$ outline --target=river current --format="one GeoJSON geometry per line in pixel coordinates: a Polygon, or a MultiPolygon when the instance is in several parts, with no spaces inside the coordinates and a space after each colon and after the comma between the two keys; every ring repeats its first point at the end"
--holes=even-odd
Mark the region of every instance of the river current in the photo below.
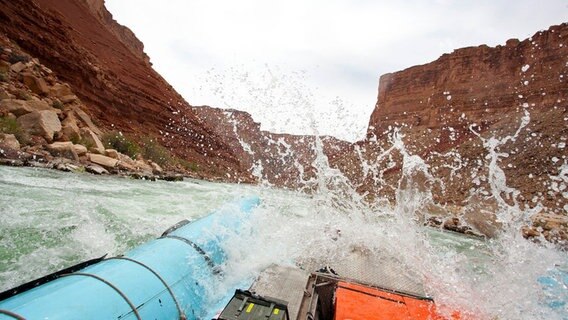
{"type": "Polygon", "coordinates": [[[234,199],[250,195],[260,196],[262,203],[245,224],[241,236],[232,238],[225,246],[230,258],[224,266],[239,278],[251,278],[272,263],[293,264],[310,259],[323,266],[345,259],[346,253],[356,248],[370,255],[388,256],[399,264],[401,273],[410,272],[422,283],[427,294],[433,296],[440,306],[448,306],[448,310],[457,308],[492,319],[566,319],[566,305],[562,303],[568,300],[565,278],[555,273],[567,266],[566,253],[549,246],[538,245],[525,240],[518,234],[505,235],[497,239],[486,241],[420,226],[406,212],[411,201],[419,201],[421,195],[414,190],[399,190],[398,196],[409,199],[405,206],[389,207],[367,206],[348,197],[342,198],[327,188],[310,195],[260,186],[215,183],[193,180],[178,182],[132,180],[118,177],[106,177],[29,168],[0,167],[0,291],[79,262],[106,254],[116,255],[159,235],[170,226],[183,219],[195,219],[234,199]],[[546,290],[538,280],[542,275],[551,275],[561,286],[554,291],[546,290]],[[556,308],[550,308],[551,301],[556,303],[556,308]]]}

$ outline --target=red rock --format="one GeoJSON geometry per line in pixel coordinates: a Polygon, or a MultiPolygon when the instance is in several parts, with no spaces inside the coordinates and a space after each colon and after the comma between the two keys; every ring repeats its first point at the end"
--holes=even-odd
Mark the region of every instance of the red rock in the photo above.
{"type": "Polygon", "coordinates": [[[18,73],[25,69],[26,67],[26,65],[25,64],[21,62],[14,63],[16,64],[11,65],[10,69],[14,72],[18,73]]]}
{"type": "Polygon", "coordinates": [[[73,94],[69,85],[65,84],[58,83],[56,84],[50,88],[50,95],[59,98],[73,94]]]}
{"type": "Polygon", "coordinates": [[[49,92],[49,88],[43,78],[40,78],[28,73],[25,73],[22,75],[24,84],[33,92],[39,95],[47,95],[49,92]]]}
{"type": "MultiPolygon", "coordinates": [[[[227,144],[231,153],[236,154],[240,160],[240,171],[247,172],[253,176],[254,167],[262,166],[262,181],[278,186],[290,188],[298,188],[305,187],[304,181],[314,177],[316,173],[312,163],[316,160],[315,136],[283,134],[277,134],[260,130],[260,123],[255,122],[248,112],[215,108],[205,106],[193,108],[203,123],[210,127],[210,130],[223,139],[227,144]]],[[[326,136],[321,138],[324,153],[331,158],[349,148],[349,143],[335,138],[326,136]]],[[[228,174],[236,174],[229,171],[228,174]]],[[[255,175],[261,174],[256,171],[255,175]]],[[[253,179],[258,179],[257,175],[253,179]]]]}
{"type": "Polygon", "coordinates": [[[67,95],[62,97],[61,96],[60,100],[63,104],[67,104],[72,103],[78,100],[77,96],[73,95],[67,95]]]}
{"type": "Polygon", "coordinates": [[[378,100],[369,122],[369,134],[380,136],[390,126],[400,126],[404,124],[416,129],[439,128],[446,126],[462,128],[474,123],[478,125],[496,122],[504,112],[514,110],[525,104],[535,104],[542,108],[550,108],[567,97],[568,87],[562,75],[567,73],[566,57],[568,53],[568,24],[552,27],[547,31],[536,33],[532,38],[520,42],[515,39],[507,41],[507,45],[493,48],[484,45],[459,49],[450,54],[445,54],[434,62],[381,76],[379,86],[378,100]],[[523,72],[524,66],[529,66],[527,71],[523,72]]]}
{"type": "Polygon", "coordinates": [[[17,116],[20,116],[31,112],[35,110],[29,105],[27,101],[23,100],[15,99],[5,99],[1,101],[0,102],[0,111],[7,112],[11,113],[17,116]]]}
{"type": "Polygon", "coordinates": [[[227,172],[237,176],[246,175],[241,169],[237,156],[231,152],[226,144],[199,120],[186,101],[152,68],[140,42],[131,31],[117,23],[103,5],[102,0],[40,0],[34,1],[14,0],[2,2],[2,14],[11,19],[0,19],[0,30],[31,55],[38,58],[64,82],[69,83],[73,92],[87,107],[84,111],[93,119],[97,120],[97,127],[105,131],[116,130],[134,136],[155,138],[177,156],[197,164],[202,175],[208,177],[224,177],[227,172]]]}

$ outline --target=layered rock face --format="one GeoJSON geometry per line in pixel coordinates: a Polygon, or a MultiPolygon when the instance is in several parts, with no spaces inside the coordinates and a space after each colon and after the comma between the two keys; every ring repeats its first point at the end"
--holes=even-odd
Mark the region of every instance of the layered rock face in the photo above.
{"type": "MultiPolygon", "coordinates": [[[[0,0],[0,31],[26,51],[55,72],[63,82],[68,83],[73,91],[87,107],[87,111],[103,130],[116,130],[137,136],[148,136],[158,140],[178,156],[198,165],[202,177],[224,177],[227,172],[234,178],[229,181],[250,181],[248,173],[239,171],[240,165],[239,160],[221,139],[201,122],[177,92],[158,74],[151,67],[142,45],[130,30],[116,23],[109,12],[104,8],[102,0],[40,0],[36,1],[14,0],[0,0]]],[[[46,88],[40,84],[34,84],[38,91],[46,88]]]]}
{"type": "Polygon", "coordinates": [[[207,106],[193,107],[197,115],[218,135],[229,145],[232,153],[236,154],[241,161],[241,170],[250,172],[255,178],[257,182],[265,183],[276,186],[306,191],[311,191],[317,183],[318,160],[322,158],[317,155],[324,155],[330,159],[334,159],[350,148],[350,143],[328,136],[317,138],[313,136],[284,134],[273,133],[261,130],[261,124],[254,121],[251,115],[242,111],[214,108],[207,106]]]}
{"type": "MultiPolygon", "coordinates": [[[[430,63],[383,76],[380,80],[378,100],[370,119],[367,139],[354,144],[355,153],[348,153],[334,160],[333,165],[346,173],[359,191],[372,199],[378,196],[395,201],[408,201],[397,197],[396,191],[401,187],[422,192],[432,192],[433,206],[419,208],[420,214],[437,212],[460,216],[479,231],[488,235],[494,234],[497,223],[495,213],[507,206],[524,209],[542,206],[544,210],[561,220],[565,218],[568,206],[566,169],[568,152],[566,148],[568,137],[568,24],[563,24],[537,33],[532,37],[523,41],[514,39],[494,48],[483,46],[459,49],[430,63]]],[[[552,239],[568,238],[568,230],[561,229],[545,230],[545,237],[552,239]]]]}
{"type": "Polygon", "coordinates": [[[442,56],[438,60],[425,65],[413,67],[399,72],[383,75],[380,79],[378,100],[369,122],[369,134],[379,135],[390,126],[400,126],[405,124],[417,129],[423,128],[462,127],[466,124],[474,123],[486,125],[500,120],[502,114],[515,109],[526,103],[545,109],[558,105],[568,95],[568,87],[564,78],[567,67],[566,63],[568,35],[568,25],[552,26],[548,31],[538,32],[532,37],[521,42],[515,39],[507,41],[506,45],[493,48],[486,46],[463,48],[442,56]]]}

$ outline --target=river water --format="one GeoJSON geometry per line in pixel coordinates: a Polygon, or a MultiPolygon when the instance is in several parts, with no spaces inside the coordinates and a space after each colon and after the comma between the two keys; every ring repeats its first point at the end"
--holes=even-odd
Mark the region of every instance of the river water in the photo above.
{"type": "Polygon", "coordinates": [[[272,263],[295,264],[308,260],[316,261],[317,265],[331,265],[346,258],[346,253],[356,249],[371,255],[388,256],[400,266],[400,273],[411,272],[423,285],[426,293],[434,297],[440,305],[484,315],[489,319],[566,319],[568,294],[564,280],[555,272],[567,266],[567,255],[550,246],[538,245],[523,239],[518,233],[506,234],[494,240],[485,241],[419,226],[406,211],[413,201],[420,201],[421,196],[417,190],[399,190],[399,196],[409,200],[405,206],[391,207],[371,206],[357,200],[356,196],[342,197],[332,190],[324,189],[309,195],[267,187],[218,183],[190,180],[179,182],[147,181],[59,172],[44,169],[0,167],[0,291],[76,263],[106,254],[116,255],[159,235],[170,226],[183,219],[195,219],[234,199],[249,195],[258,195],[262,202],[245,224],[241,236],[230,239],[225,248],[230,255],[225,267],[239,278],[253,277],[272,263]],[[538,279],[543,275],[551,275],[561,286],[554,291],[544,290],[538,279]],[[550,309],[551,300],[556,307],[550,309]]]}

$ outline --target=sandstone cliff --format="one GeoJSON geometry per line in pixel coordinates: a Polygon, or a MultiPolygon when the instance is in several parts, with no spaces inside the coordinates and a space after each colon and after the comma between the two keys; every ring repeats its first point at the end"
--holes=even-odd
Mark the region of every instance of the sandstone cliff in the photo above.
{"type": "Polygon", "coordinates": [[[117,130],[140,137],[147,136],[158,140],[178,156],[198,165],[200,175],[204,177],[222,177],[228,181],[250,180],[248,173],[239,171],[240,165],[239,160],[221,139],[198,119],[178,93],[157,73],[151,68],[142,45],[129,30],[116,23],[101,1],[87,0],[0,0],[0,31],[23,49],[59,75],[60,79],[68,84],[86,106],[89,114],[103,130],[117,130]],[[227,172],[233,179],[226,178],[227,172]]]}
{"type": "Polygon", "coordinates": [[[378,101],[369,121],[369,133],[378,135],[389,126],[400,126],[406,124],[416,129],[439,128],[448,126],[462,127],[467,123],[485,124],[498,121],[502,113],[516,109],[526,103],[544,109],[553,107],[567,97],[568,89],[564,76],[566,69],[568,26],[564,24],[536,34],[534,36],[521,42],[515,39],[508,40],[505,45],[492,48],[485,45],[459,49],[450,54],[445,54],[435,61],[425,65],[412,67],[399,72],[383,75],[380,79],[378,101]]]}
{"type": "Polygon", "coordinates": [[[213,108],[208,106],[193,107],[197,115],[218,135],[228,144],[232,153],[236,154],[241,161],[241,170],[251,172],[259,183],[265,183],[276,186],[289,188],[297,190],[309,191],[313,189],[317,183],[317,158],[319,152],[332,160],[350,147],[350,143],[328,136],[317,137],[304,135],[279,134],[261,130],[261,125],[253,120],[250,114],[237,110],[213,108]]]}
{"type": "Polygon", "coordinates": [[[568,201],[564,190],[568,187],[565,168],[568,164],[566,144],[568,137],[568,61],[568,24],[563,24],[537,33],[532,37],[523,41],[511,39],[505,45],[492,48],[484,45],[456,50],[431,63],[384,75],[380,79],[377,103],[370,119],[367,139],[354,144],[355,152],[343,155],[332,163],[346,173],[360,192],[374,199],[378,194],[395,201],[397,186],[419,186],[419,190],[432,190],[434,203],[445,208],[423,208],[425,212],[452,211],[486,234],[491,234],[491,222],[500,203],[527,208],[542,205],[546,211],[559,215],[567,215],[568,201]],[[424,159],[428,174],[414,172],[411,180],[402,176],[402,172],[410,167],[403,167],[403,152],[393,147],[394,128],[398,128],[408,156],[417,155],[424,159]],[[494,194],[491,184],[497,182],[502,185],[508,186],[494,194]],[[505,172],[503,178],[495,168],[495,163],[505,172]],[[523,118],[531,120],[523,127],[523,118]]]}

